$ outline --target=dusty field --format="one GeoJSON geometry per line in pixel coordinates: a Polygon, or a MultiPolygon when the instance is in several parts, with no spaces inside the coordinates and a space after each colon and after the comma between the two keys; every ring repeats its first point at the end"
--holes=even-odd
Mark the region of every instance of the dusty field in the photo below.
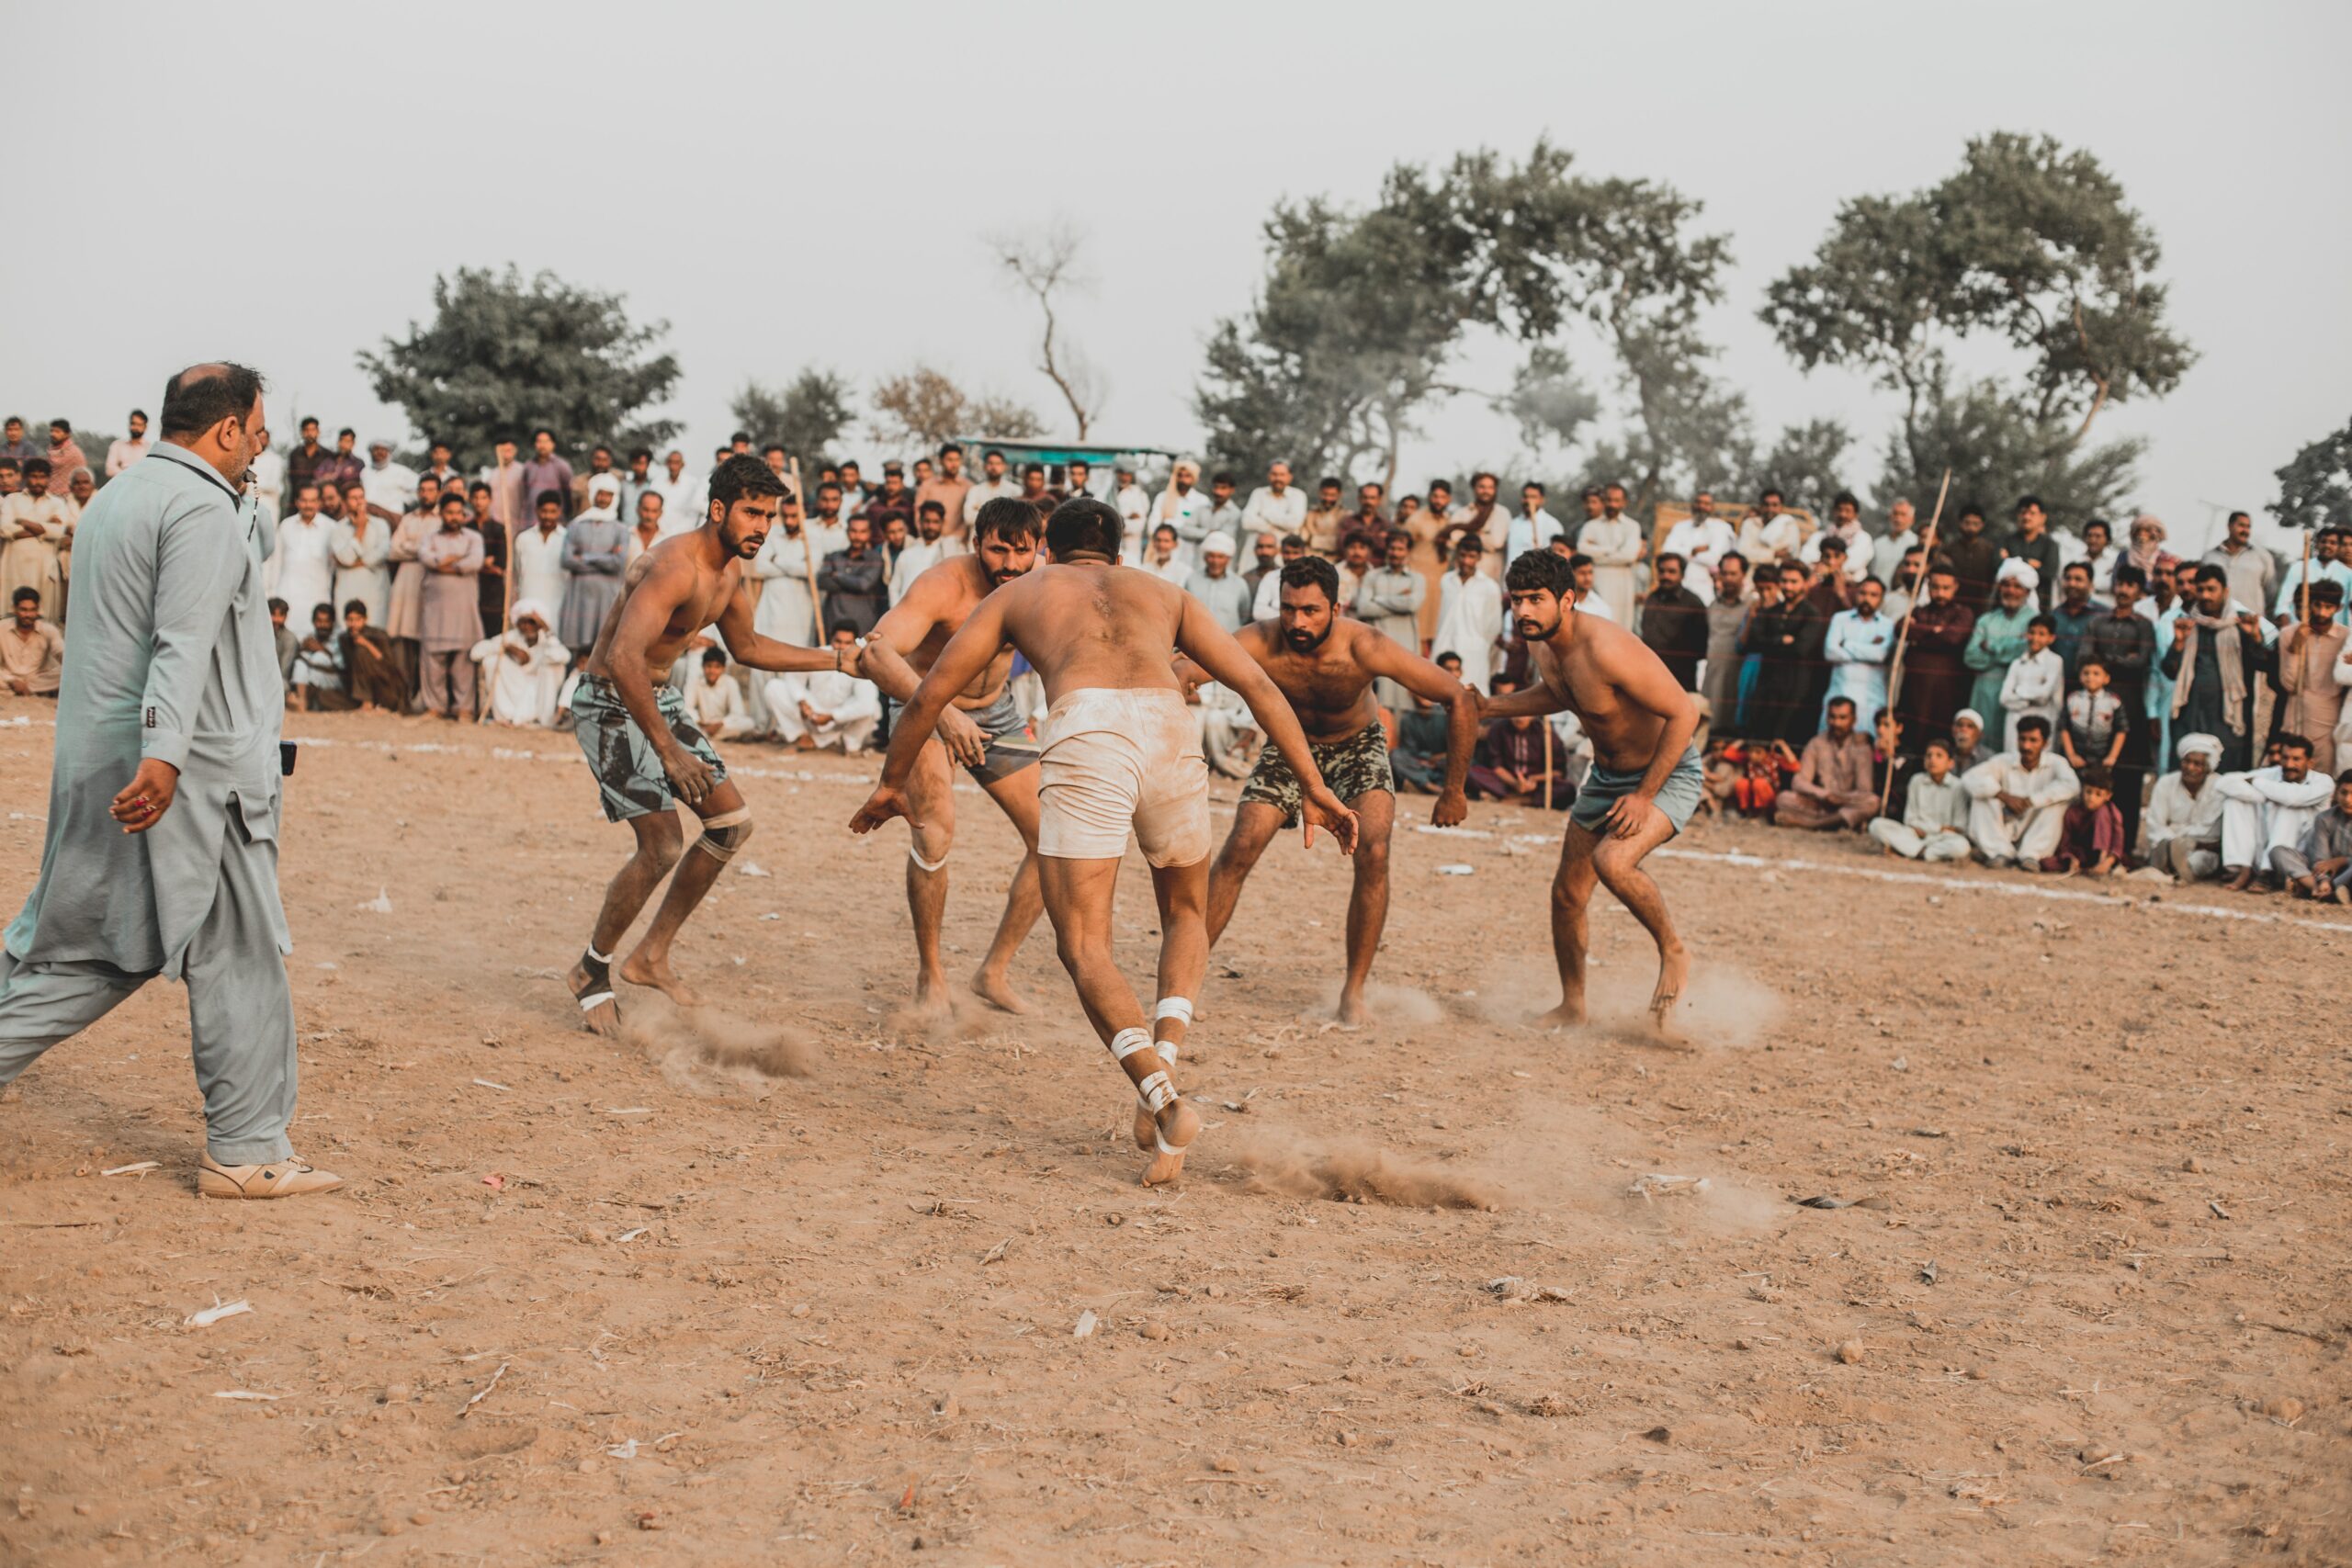
{"type": "MultiPolygon", "coordinates": [[[[1850,841],[1709,825],[1657,866],[1700,955],[1688,1052],[1644,1044],[1627,1027],[1540,1037],[1515,1021],[1551,998],[1543,897],[1554,822],[1482,806],[1464,840],[1400,832],[1382,1025],[1349,1032],[1315,1019],[1336,987],[1342,866],[1282,845],[1246,896],[1179,1080],[1212,1111],[1182,1190],[1140,1190],[1125,1090],[1079,1017],[1041,930],[1018,968],[1038,1010],[925,1037],[891,1022],[909,977],[899,829],[857,842],[842,831],[868,767],[732,748],[762,829],[681,948],[681,968],[725,993],[724,1017],[649,1023],[625,1046],[584,1035],[559,982],[627,835],[602,824],[570,738],[344,717],[299,719],[284,865],[306,1074],[297,1145],[350,1182],[333,1197],[243,1208],[193,1198],[199,1126],[179,993],[158,987],[37,1066],[0,1104],[0,1560],[23,1563],[743,1562],[1197,1563],[2344,1562],[2352,1559],[2349,920],[2215,919],[2180,904],[2284,914],[2279,900],[2046,901],[1982,871],[1924,886],[1695,858],[1734,850],[1874,870],[1850,841]],[[1634,1195],[1646,1173],[1706,1177],[1702,1193],[1634,1195]],[[254,1309],[198,1329],[188,1314],[241,1299],[254,1309]]],[[[51,731],[0,728],[7,907],[37,869],[51,731]]],[[[993,921],[1012,835],[967,793],[948,934],[969,964],[993,921]]],[[[1600,981],[1630,1015],[1651,983],[1640,931],[1614,907],[1596,918],[1600,981]]],[[[1130,973],[1148,976],[1151,906],[1136,861],[1122,897],[1130,973]]]]}

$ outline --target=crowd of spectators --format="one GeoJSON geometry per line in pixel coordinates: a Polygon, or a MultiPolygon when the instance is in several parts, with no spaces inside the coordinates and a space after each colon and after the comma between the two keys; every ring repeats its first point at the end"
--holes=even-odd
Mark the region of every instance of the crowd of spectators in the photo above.
{"type": "MultiPolygon", "coordinates": [[[[1501,570],[1522,550],[1552,548],[1571,559],[1579,610],[1637,634],[1702,705],[1709,808],[1802,832],[1854,833],[1886,855],[1939,863],[1970,859],[2048,874],[2211,877],[2352,902],[2351,735],[2346,602],[2352,595],[2352,528],[2319,530],[2307,560],[2280,561],[2232,513],[2223,541],[2193,561],[2173,554],[2155,517],[2057,526],[2038,497],[2021,497],[1997,535],[1982,506],[1964,502],[1931,541],[1906,501],[1871,530],[1847,493],[1817,522],[1770,488],[1729,516],[1703,491],[1660,534],[1636,522],[1618,484],[1584,490],[1568,517],[1532,481],[1508,504],[1491,472],[1401,495],[1325,477],[1308,493],[1281,462],[1252,486],[1183,460],[1154,486],[1131,468],[1023,463],[949,445],[911,463],[825,463],[805,477],[747,570],[761,633],[800,643],[864,636],[922,570],[957,552],[981,504],[1003,495],[1050,506],[1080,492],[1109,502],[1127,519],[1126,561],[1187,589],[1229,630],[1278,613],[1279,566],[1311,551],[1336,563],[1341,608],[1488,694],[1511,691],[1528,673],[1501,592],[1501,570]]],[[[447,443],[428,443],[421,467],[304,418],[293,446],[264,454],[254,477],[274,547],[266,570],[289,705],[547,726],[563,722],[570,688],[636,555],[701,520],[707,493],[682,450],[564,453],[551,430],[496,443],[488,463],[465,472],[447,443]]],[[[0,448],[0,581],[14,618],[0,637],[0,673],[17,695],[54,694],[70,615],[73,530],[99,479],[62,419],[40,446],[10,418],[0,448]]],[[[668,675],[714,737],[854,751],[888,740],[888,705],[866,681],[829,673],[761,678],[735,670],[707,630],[668,675]]],[[[1574,718],[1490,722],[1470,778],[1473,794],[1541,809],[1565,809],[1589,755],[1574,718]]],[[[1443,716],[1385,682],[1380,692],[1400,790],[1430,792],[1442,773],[1443,716]]],[[[1259,740],[1240,703],[1212,685],[1194,694],[1209,761],[1238,777],[1259,740]]],[[[109,477],[145,455],[147,420],[136,411],[103,465],[109,477]]],[[[1015,676],[1031,713],[1043,705],[1033,677],[1015,676]]],[[[712,459],[754,450],[740,434],[712,459]]]]}

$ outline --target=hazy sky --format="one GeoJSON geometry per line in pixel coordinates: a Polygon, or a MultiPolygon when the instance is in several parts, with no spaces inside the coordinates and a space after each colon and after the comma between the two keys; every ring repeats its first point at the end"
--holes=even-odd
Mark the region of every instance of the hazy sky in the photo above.
{"type": "MultiPolygon", "coordinates": [[[[510,262],[627,295],[633,313],[671,321],[689,456],[725,438],[727,398],[749,375],[777,381],[813,363],[871,381],[920,357],[1062,418],[1032,359],[1032,317],[997,281],[980,235],[1067,215],[1088,230],[1095,287],[1069,324],[1113,384],[1102,435],[1178,448],[1197,438],[1190,395],[1211,322],[1247,305],[1260,271],[1259,225],[1276,198],[1321,191],[1363,200],[1388,166],[1488,144],[1517,157],[1547,131],[1590,174],[1658,177],[1702,199],[1737,257],[1712,330],[1763,426],[1836,415],[1863,433],[1869,479],[1896,407],[1851,376],[1799,374],[1754,316],[1765,283],[1815,247],[1844,197],[1924,186],[1954,167],[1966,137],[1999,129],[2048,132],[2102,158],[2162,238],[2176,322],[2201,356],[2173,398],[2103,415],[2100,431],[2151,438],[2139,500],[2192,538],[2208,526],[2207,503],[2263,507],[2282,461],[2352,414],[2352,204],[2341,197],[2352,128],[2340,67],[2352,50],[2352,6],[2335,4],[1692,4],[991,6],[254,5],[221,12],[141,2],[111,9],[66,65],[11,73],[6,96],[28,195],[8,227],[0,408],[115,431],[186,360],[231,354],[273,377],[273,423],[289,432],[298,411],[368,432],[406,428],[371,398],[353,355],[426,311],[435,272],[510,262]]],[[[1456,402],[1408,455],[1404,478],[1514,457],[1515,431],[1476,402],[1456,402]]],[[[1501,387],[1508,359],[1487,351],[1463,365],[1466,381],[1501,387]]],[[[33,24],[31,0],[5,0],[20,37],[33,24]]]]}

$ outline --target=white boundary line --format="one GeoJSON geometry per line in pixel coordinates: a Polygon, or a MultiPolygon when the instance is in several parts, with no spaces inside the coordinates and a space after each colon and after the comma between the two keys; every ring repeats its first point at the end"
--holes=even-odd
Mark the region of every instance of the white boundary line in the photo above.
{"type": "Polygon", "coordinates": [[[2061,888],[2028,883],[1958,878],[1790,858],[1777,858],[1731,852],[1711,852],[1666,846],[1653,852],[1656,856],[1754,868],[1818,873],[1948,891],[1978,892],[2060,902],[2089,903],[2108,908],[2132,908],[2220,919],[2287,925],[2294,928],[2352,933],[2352,923],[2312,919],[2262,910],[2171,902],[2061,888]]]}

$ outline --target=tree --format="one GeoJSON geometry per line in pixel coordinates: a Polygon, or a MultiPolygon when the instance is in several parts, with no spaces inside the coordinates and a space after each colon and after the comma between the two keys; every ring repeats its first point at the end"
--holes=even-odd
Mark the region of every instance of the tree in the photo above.
{"type": "Polygon", "coordinates": [[[1032,410],[1012,399],[990,394],[973,398],[943,372],[920,362],[908,370],[877,382],[871,400],[877,415],[876,433],[882,439],[928,451],[962,434],[1023,440],[1042,434],[1045,422],[1032,410]]]}
{"type": "Polygon", "coordinates": [[[1930,503],[1947,467],[1953,474],[1947,520],[1967,502],[1980,503],[1997,521],[2018,495],[2037,493],[2053,516],[2113,518],[2123,509],[2144,444],[2136,437],[2078,449],[2073,442],[2075,421],[2041,412],[2031,397],[1984,380],[1954,387],[1940,375],[1923,391],[1920,416],[1913,432],[1894,431],[1887,441],[1878,498],[1883,503],[1903,496],[1923,507],[1930,503]]]}
{"type": "Polygon", "coordinates": [[[1755,498],[1767,486],[1778,488],[1788,503],[1806,510],[1818,518],[1827,517],[1835,495],[1851,489],[1846,479],[1844,456],[1854,437],[1842,423],[1833,420],[1816,420],[1785,427],[1771,449],[1754,462],[1747,473],[1743,500],[1755,498]]]}
{"type": "Polygon", "coordinates": [[[2161,257],[2155,236],[2092,154],[2064,150],[2054,140],[2003,132],[1968,142],[1960,169],[1935,186],[1905,196],[1868,196],[1846,203],[1814,257],[1770,285],[1761,317],[1805,370],[1826,364],[1858,368],[1905,400],[1886,484],[1905,489],[1956,457],[1954,472],[2006,470],[2046,498],[2064,490],[2112,497],[2129,488],[2139,444],[2086,447],[2095,421],[2109,405],[2170,393],[2195,357],[2166,321],[2167,287],[2153,277],[2161,257]],[[2011,382],[1951,389],[1951,354],[1970,341],[2001,342],[2023,357],[2023,374],[2011,382]],[[1972,429],[1997,445],[1980,454],[1952,451],[1948,442],[1972,429]]]}
{"type": "Polygon", "coordinates": [[[789,455],[815,461],[824,457],[854,417],[852,387],[844,378],[830,371],[806,368],[779,392],[750,378],[729,404],[736,427],[752,434],[756,445],[781,444],[789,455]]]}
{"type": "Polygon", "coordinates": [[[2352,421],[2346,426],[2303,447],[2290,462],[2275,472],[2281,491],[2269,511],[2284,525],[2304,530],[2352,526],[2352,421]]]}
{"type": "Polygon", "coordinates": [[[544,270],[526,281],[512,265],[503,271],[465,268],[435,279],[433,321],[356,357],[379,399],[403,410],[413,427],[429,438],[449,441],[460,462],[484,461],[499,438],[525,439],[534,427],[547,426],[565,449],[601,440],[621,446],[657,446],[679,431],[676,421],[640,419],[641,412],[666,400],[681,373],[673,354],[653,352],[669,329],[666,321],[636,325],[627,317],[622,296],[575,288],[544,270]]]}
{"type": "Polygon", "coordinates": [[[1076,345],[1065,340],[1057,344],[1057,299],[1091,288],[1079,265],[1084,236],[1066,223],[1058,221],[1040,231],[995,236],[987,242],[1012,285],[1036,300],[1044,321],[1038,368],[1054,383],[1074,417],[1077,441],[1084,442],[1107,397],[1107,387],[1076,345]]]}

